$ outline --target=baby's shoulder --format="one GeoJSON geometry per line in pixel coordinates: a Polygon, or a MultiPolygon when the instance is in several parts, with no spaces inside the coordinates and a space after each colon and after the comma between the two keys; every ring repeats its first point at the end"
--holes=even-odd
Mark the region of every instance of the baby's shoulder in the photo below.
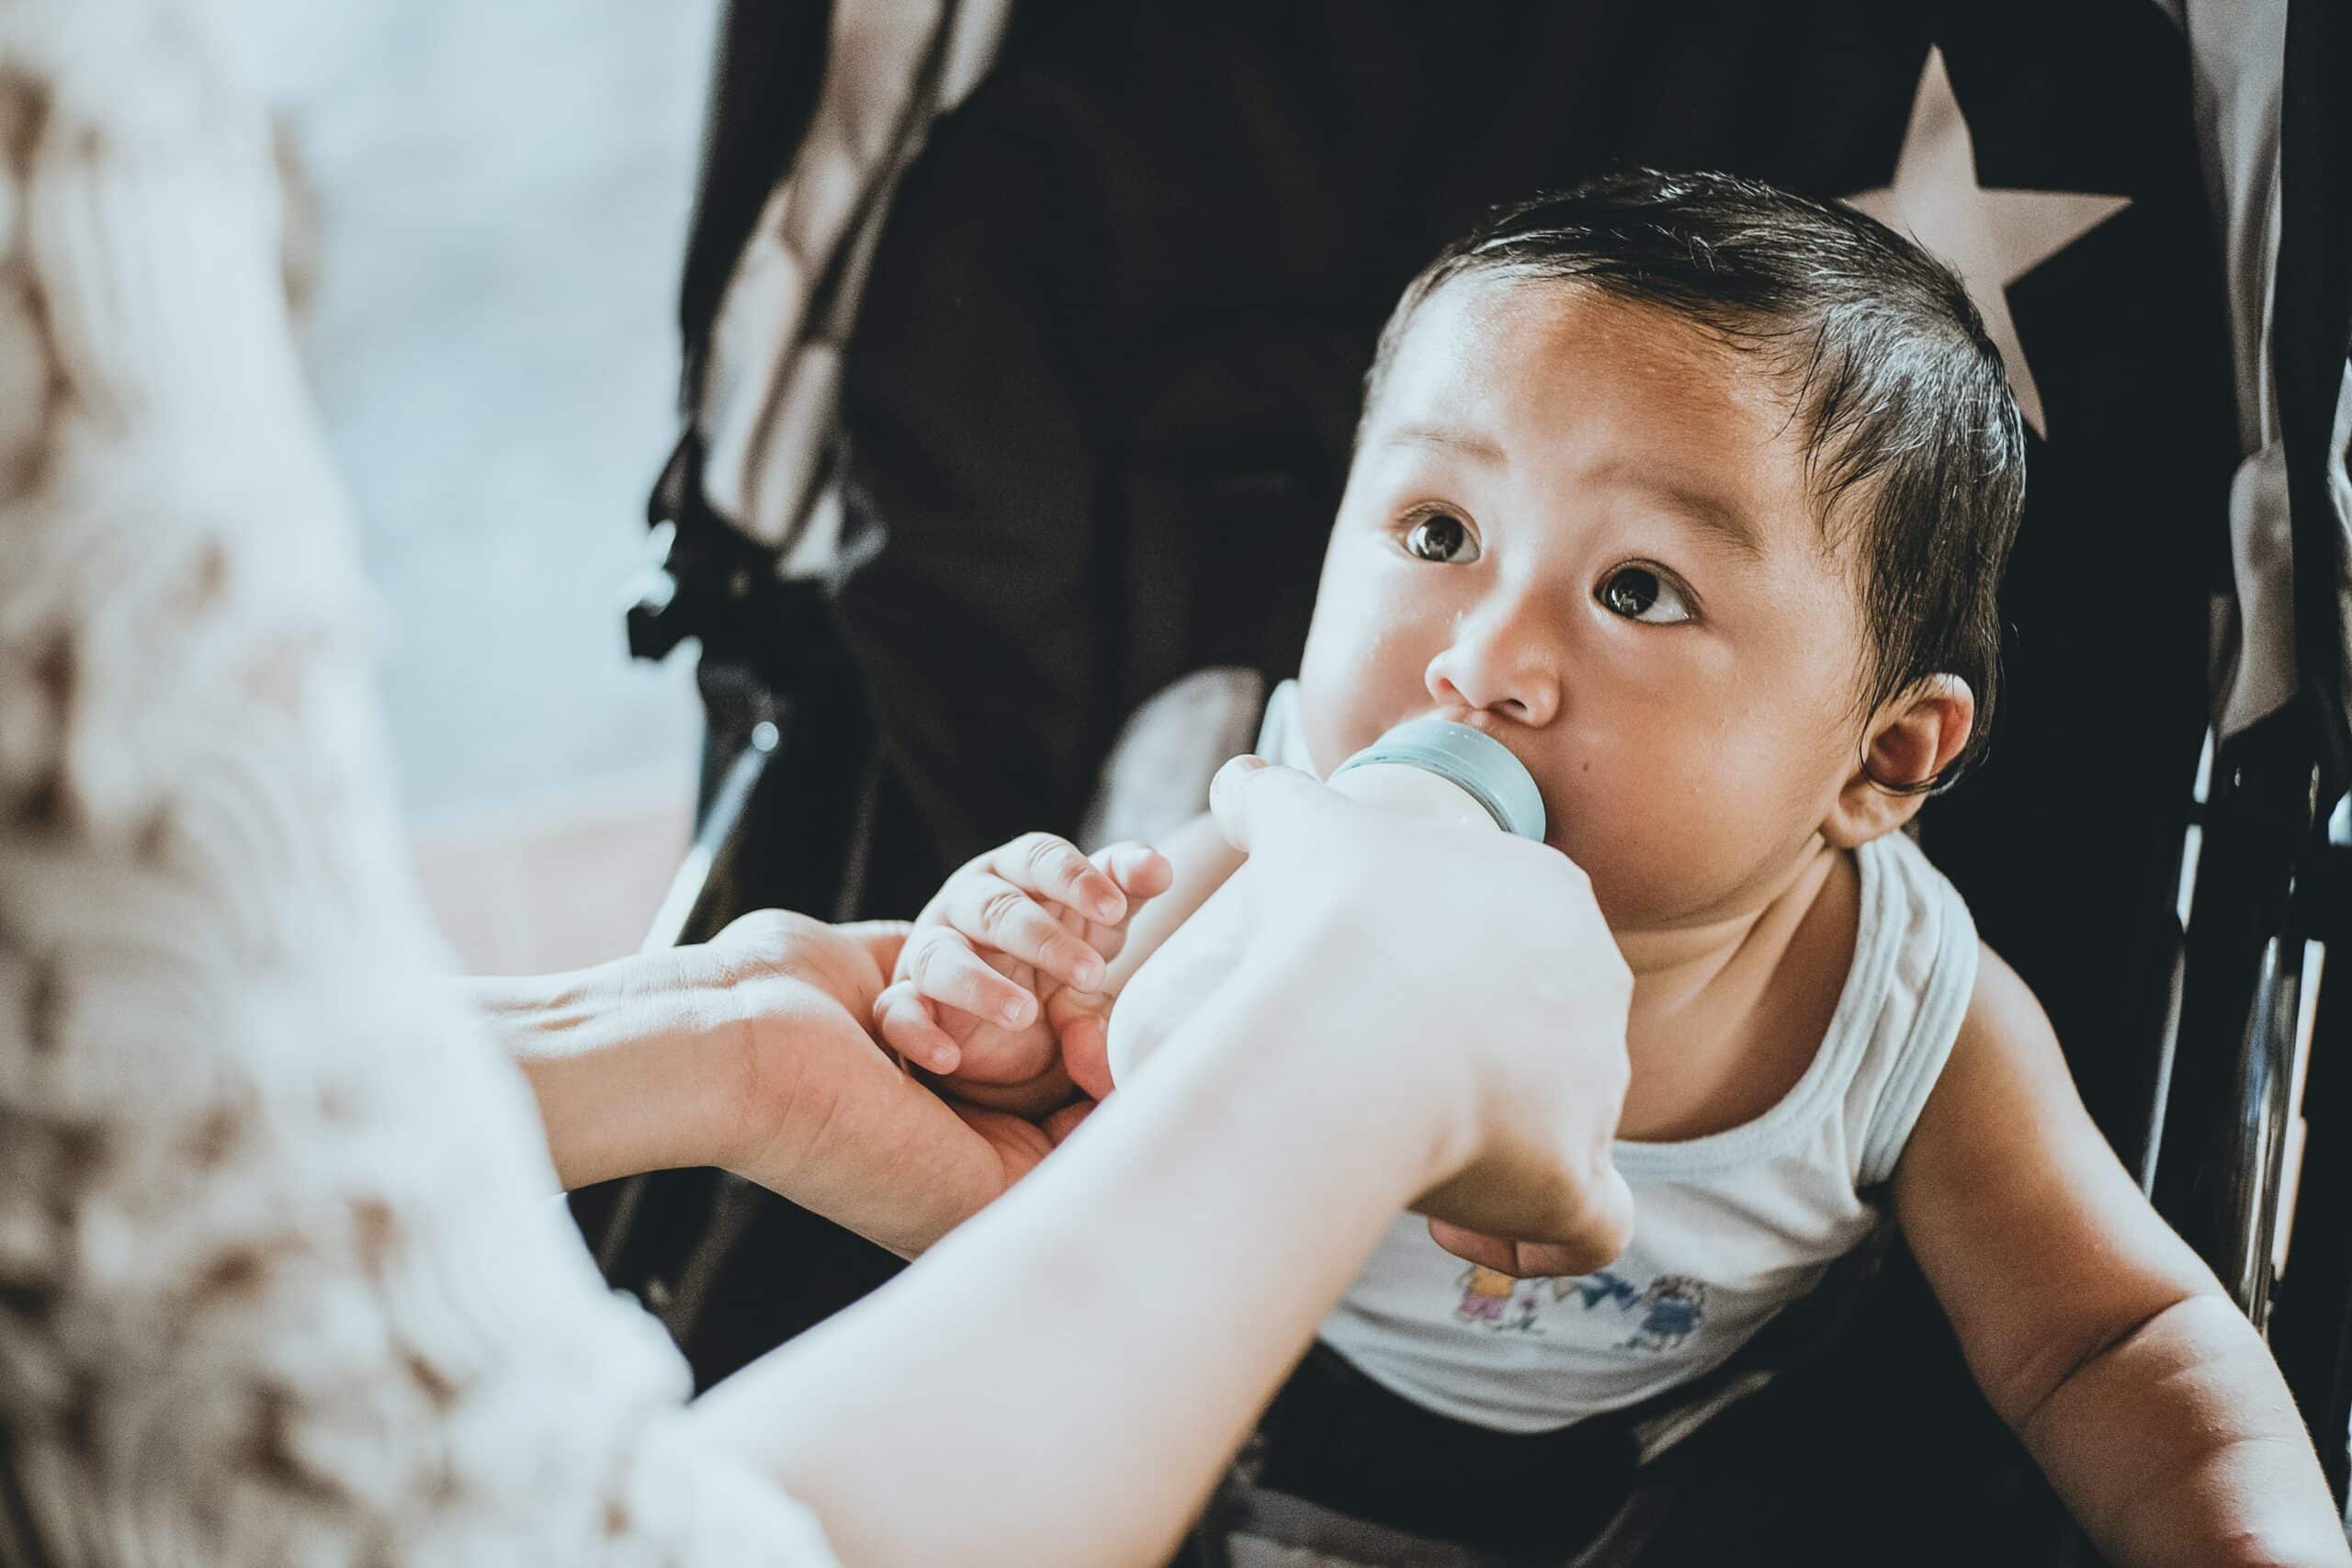
{"type": "Polygon", "coordinates": [[[2061,1055],[2053,1028],[2030,986],[1986,942],[1975,941],[1976,966],[1966,1007],[1953,1047],[1955,1056],[1964,1052],[2061,1055]]]}
{"type": "Polygon", "coordinates": [[[2039,1128],[2049,1147],[2060,1146],[2087,1121],[2054,1029],[2030,987],[1991,947],[1979,940],[1972,984],[1947,1055],[1924,1098],[1910,1143],[1928,1151],[1923,1158],[1905,1161],[1907,1166],[1973,1165],[1987,1147],[2008,1147],[2022,1128],[2039,1128]]]}

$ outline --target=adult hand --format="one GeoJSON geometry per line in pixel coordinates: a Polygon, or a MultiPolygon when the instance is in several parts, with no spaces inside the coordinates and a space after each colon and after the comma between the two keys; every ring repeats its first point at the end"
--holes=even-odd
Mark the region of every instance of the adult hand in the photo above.
{"type": "Polygon", "coordinates": [[[906,1256],[921,1251],[1025,1174],[1052,1146],[1041,1127],[1012,1113],[946,1102],[908,1073],[871,1038],[868,1023],[910,928],[898,921],[833,927],[801,915],[772,910],[743,916],[702,948],[679,950],[686,973],[731,998],[742,1075],[737,1123],[714,1161],[906,1256]]]}
{"type": "Polygon", "coordinates": [[[1362,808],[1296,773],[1229,767],[1215,787],[1216,818],[1250,860],[1128,980],[1110,1029],[1132,1052],[1144,1030],[1160,1048],[1126,1058],[1119,1088],[1056,1156],[892,1286],[722,1385],[696,1413],[707,1436],[758,1461],[819,1513],[844,1561],[1068,1563],[1164,1562],[1215,1474],[1403,1205],[1416,1199],[1447,1218],[1556,1243],[1598,1267],[1629,1235],[1630,1198],[1607,1156],[1628,1073],[1623,1035],[1631,981],[1577,870],[1553,852],[1496,833],[1422,823],[1362,808]]]}
{"type": "Polygon", "coordinates": [[[1579,869],[1557,852],[1511,837],[1371,811],[1299,773],[1245,757],[1227,766],[1214,784],[1211,807],[1223,831],[1250,859],[1132,978],[1111,1021],[1113,1071],[1124,1086],[1193,1010],[1223,986],[1279,985],[1307,1015],[1291,1041],[1269,1032],[1262,1050],[1314,1049],[1331,1096],[1391,1093],[1400,1081],[1430,1104],[1434,1134],[1418,1207],[1456,1237],[1502,1234],[1544,1246],[1559,1273],[1585,1272],[1613,1258],[1632,1234],[1632,1195],[1609,1158],[1629,1073],[1623,1039],[1632,980],[1579,869]],[[1443,984],[1429,983],[1432,965],[1447,971],[1443,984]]]}
{"type": "Polygon", "coordinates": [[[774,909],[741,917],[709,942],[623,959],[571,976],[471,982],[537,1094],[559,1173],[568,1187],[667,1166],[716,1165],[759,1182],[904,1256],[919,1252],[1001,1192],[1048,1152],[1046,1133],[1015,1115],[944,1103],[872,1041],[866,1023],[908,928],[886,922],[840,927],[774,909]]]}

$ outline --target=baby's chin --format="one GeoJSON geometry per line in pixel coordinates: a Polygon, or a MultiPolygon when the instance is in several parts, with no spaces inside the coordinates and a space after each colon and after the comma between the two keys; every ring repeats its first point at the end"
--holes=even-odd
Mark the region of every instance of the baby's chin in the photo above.
{"type": "Polygon", "coordinates": [[[1580,790],[1549,784],[1538,774],[1548,811],[1545,845],[1574,862],[1589,878],[1595,900],[1613,932],[1662,929],[1680,924],[1706,901],[1709,891],[1690,885],[1688,869],[1657,852],[1657,843],[1667,836],[1650,837],[1656,826],[1649,814],[1636,809],[1630,818],[1607,800],[1595,801],[1590,788],[1580,790]]]}
{"type": "Polygon", "coordinates": [[[1588,872],[1596,902],[1612,935],[1623,945],[1629,939],[1671,936],[1752,920],[1760,910],[1804,878],[1804,865],[1778,859],[1742,864],[1731,876],[1700,860],[1679,865],[1662,856],[1623,853],[1617,846],[1588,847],[1589,858],[1579,857],[1570,834],[1570,844],[1554,844],[1588,872]]]}

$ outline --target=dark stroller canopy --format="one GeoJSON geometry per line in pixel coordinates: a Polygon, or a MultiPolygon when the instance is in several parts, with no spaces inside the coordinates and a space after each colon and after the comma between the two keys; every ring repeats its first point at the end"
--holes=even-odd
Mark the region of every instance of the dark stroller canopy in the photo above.
{"type": "MultiPolygon", "coordinates": [[[[877,239],[854,315],[820,290],[797,343],[840,353],[839,400],[817,457],[766,460],[768,483],[729,425],[728,321],[693,356],[704,467],[691,443],[664,498],[686,514],[710,496],[788,517],[720,515],[776,543],[813,511],[856,559],[830,604],[876,726],[882,804],[863,905],[910,912],[948,865],[1024,828],[1074,829],[1116,725],[1148,695],[1195,667],[1231,662],[1279,678],[1295,663],[1373,336],[1406,276],[1487,206],[1625,163],[1727,168],[1833,198],[1894,187],[1928,73],[1949,75],[1983,190],[2108,197],[2110,213],[2025,270],[2002,290],[2043,415],[2030,446],[2028,513],[2006,598],[2009,692],[1984,769],[1927,815],[1930,850],[1960,879],[1984,931],[2045,997],[2111,1135],[2145,1118],[2145,1063],[2105,1071],[2101,1041],[2154,1033],[2147,955],[2168,920],[2186,795],[2205,725],[2211,602],[2230,587],[2229,489],[2239,454],[2224,288],[2191,120],[2186,41],[2156,7],[1912,7],[1824,0],[1793,7],[1611,4],[1527,9],[1017,6],[986,70],[872,205],[877,239]]],[[[786,194],[755,225],[742,186],[705,193],[688,323],[714,310],[715,264],[786,220],[786,194]]],[[[968,9],[906,39],[908,70],[936,83],[968,9]]],[[[724,114],[790,118],[746,89],[721,100],[724,114]]],[[[802,565],[821,573],[842,558],[801,536],[802,565]]]]}

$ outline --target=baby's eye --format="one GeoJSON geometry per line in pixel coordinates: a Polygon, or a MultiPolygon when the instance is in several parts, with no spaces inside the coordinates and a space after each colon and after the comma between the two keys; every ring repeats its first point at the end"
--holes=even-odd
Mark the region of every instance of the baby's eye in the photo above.
{"type": "Polygon", "coordinates": [[[1476,547],[1466,525],[1454,515],[1440,513],[1425,516],[1412,525],[1405,540],[1408,552],[1418,558],[1438,563],[1453,564],[1476,558],[1476,547]]]}
{"type": "Polygon", "coordinates": [[[1617,568],[1602,581],[1596,595],[1610,611],[1632,620],[1658,625],[1679,624],[1695,618],[1682,590],[1653,570],[1634,564],[1617,568]]]}

